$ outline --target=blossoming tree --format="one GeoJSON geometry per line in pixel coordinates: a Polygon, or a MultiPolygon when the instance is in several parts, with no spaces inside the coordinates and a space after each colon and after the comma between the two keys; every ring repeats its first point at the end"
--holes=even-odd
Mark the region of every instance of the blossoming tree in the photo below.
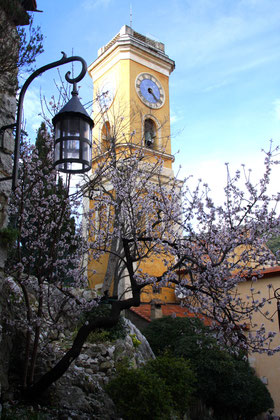
{"type": "Polygon", "coordinates": [[[93,176],[84,188],[84,194],[93,199],[89,217],[90,257],[96,260],[105,253],[109,254],[111,279],[103,290],[109,289],[113,281],[115,294],[122,275],[126,280],[126,292],[130,292],[135,304],[139,304],[141,290],[148,285],[162,286],[175,285],[177,293],[190,312],[202,314],[211,319],[217,338],[223,345],[262,351],[272,351],[272,339],[275,334],[265,330],[263,325],[254,325],[254,312],[259,312],[269,319],[274,314],[262,311],[266,302],[276,299],[271,291],[259,299],[258,292],[252,287],[249,295],[244,297],[238,291],[238,285],[248,279],[253,282],[260,278],[262,268],[276,264],[276,259],[266,244],[271,236],[279,233],[279,217],[277,213],[278,195],[273,196],[268,194],[272,166],[278,163],[276,159],[278,148],[270,149],[265,155],[265,170],[263,176],[255,186],[244,168],[232,177],[228,171],[224,205],[214,205],[208,186],[199,183],[194,191],[190,190],[187,179],[181,182],[173,178],[165,178],[161,160],[151,163],[143,149],[136,151],[133,145],[124,151],[118,145],[118,138],[112,135],[105,160],[100,162],[93,176]],[[159,259],[164,261],[165,269],[159,276],[152,276],[143,269],[145,261],[150,260],[156,265],[159,259]],[[251,334],[245,334],[249,328],[251,334]]]}
{"type": "Polygon", "coordinates": [[[270,149],[265,156],[265,174],[255,187],[244,172],[245,184],[240,188],[241,173],[237,172],[233,178],[229,176],[225,192],[225,204],[216,206],[212,201],[207,186],[199,184],[193,192],[188,186],[188,179],[181,182],[165,177],[160,159],[147,160],[144,148],[126,147],[119,147],[118,137],[109,135],[107,149],[92,175],[85,180],[74,198],[82,195],[91,199],[91,206],[84,214],[84,236],[77,229],[73,235],[73,225],[63,223],[75,206],[64,194],[57,194],[56,173],[50,169],[51,150],[43,163],[35,148],[23,147],[22,180],[15,193],[15,198],[11,207],[11,213],[16,219],[18,238],[9,272],[23,291],[26,314],[25,326],[26,356],[24,387],[29,398],[36,398],[64,373],[79,354],[89,334],[97,328],[110,328],[117,323],[122,311],[140,304],[141,291],[148,285],[168,286],[175,285],[184,305],[193,313],[200,313],[210,318],[218,340],[224,344],[237,347],[267,350],[271,347],[272,334],[258,326],[250,336],[244,333],[255,311],[261,311],[266,300],[258,300],[253,290],[251,294],[243,299],[237,292],[237,285],[252,275],[257,280],[261,268],[276,261],[265,245],[270,236],[278,232],[279,222],[275,206],[279,200],[278,196],[272,197],[267,194],[271,169],[275,162],[277,151],[270,149]],[[90,314],[94,306],[107,303],[111,311],[108,316],[90,317],[81,325],[71,347],[56,364],[35,383],[34,376],[36,356],[40,346],[54,327],[58,330],[64,325],[59,323],[60,315],[67,311],[75,325],[79,312],[86,311],[90,314]],[[86,254],[88,260],[97,261],[107,253],[109,257],[109,269],[106,274],[104,295],[87,305],[72,293],[69,284],[73,287],[83,287],[85,283],[85,265],[81,262],[86,254]],[[165,268],[159,276],[151,276],[145,269],[145,260],[156,261],[163,260],[165,268]],[[36,293],[38,302],[34,309],[30,303],[30,293],[36,293]],[[121,282],[125,285],[122,294],[117,293],[121,282]]]}
{"type": "Polygon", "coordinates": [[[37,356],[39,351],[52,339],[59,336],[62,327],[61,319],[69,309],[71,301],[71,313],[75,318],[76,308],[79,303],[70,292],[70,286],[85,287],[86,281],[81,265],[81,252],[83,247],[74,218],[77,213],[78,203],[68,197],[69,191],[68,185],[63,185],[53,168],[53,153],[52,140],[47,132],[44,123],[38,131],[36,146],[24,143],[21,152],[20,183],[11,199],[10,208],[10,217],[11,223],[17,231],[17,239],[10,253],[7,265],[10,286],[17,296],[20,288],[22,297],[21,305],[25,306],[25,319],[13,320],[25,335],[25,357],[23,379],[24,389],[33,382],[37,356]]]}

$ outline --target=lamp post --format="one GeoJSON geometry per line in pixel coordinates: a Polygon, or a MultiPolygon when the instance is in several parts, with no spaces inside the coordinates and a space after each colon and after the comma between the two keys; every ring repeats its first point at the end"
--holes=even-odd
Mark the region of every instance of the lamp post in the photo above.
{"type": "Polygon", "coordinates": [[[62,52],[63,57],[59,60],[46,65],[36,70],[25,82],[20,92],[17,110],[13,173],[11,177],[7,177],[0,180],[1,181],[12,179],[12,190],[16,188],[18,181],[18,173],[21,129],[24,97],[27,89],[33,80],[38,76],[48,70],[71,62],[78,61],[82,63],[82,69],[79,75],[74,78],[70,78],[70,70],[65,74],[65,78],[68,83],[73,84],[72,98],[53,119],[53,123],[55,127],[55,158],[54,165],[60,171],[68,173],[83,173],[87,171],[91,168],[91,151],[92,143],[91,136],[94,123],[87,113],[78,99],[77,84],[85,76],[87,69],[87,65],[84,59],[78,56],[73,56],[68,58],[64,52],[62,52]]]}

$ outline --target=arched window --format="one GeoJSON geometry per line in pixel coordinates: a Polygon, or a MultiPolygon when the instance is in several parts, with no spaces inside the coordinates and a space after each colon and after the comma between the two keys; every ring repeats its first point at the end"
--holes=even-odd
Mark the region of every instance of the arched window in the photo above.
{"type": "Polygon", "coordinates": [[[111,134],[111,129],[110,124],[107,120],[103,125],[102,127],[101,134],[101,151],[104,152],[108,151],[109,150],[111,146],[110,144],[111,134]]]}
{"type": "Polygon", "coordinates": [[[151,118],[147,118],[144,122],[144,134],[145,146],[150,148],[154,148],[155,144],[156,136],[156,127],[155,123],[151,118]]]}

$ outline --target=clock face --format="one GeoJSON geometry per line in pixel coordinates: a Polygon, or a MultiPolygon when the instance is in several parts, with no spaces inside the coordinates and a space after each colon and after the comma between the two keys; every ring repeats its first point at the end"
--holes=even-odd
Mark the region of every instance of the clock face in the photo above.
{"type": "Polygon", "coordinates": [[[99,107],[102,113],[108,110],[112,103],[115,95],[115,86],[112,80],[105,80],[101,85],[101,86],[96,97],[98,102],[99,107]]]}
{"type": "Polygon", "coordinates": [[[165,100],[165,96],[164,91],[162,86],[155,76],[148,73],[141,73],[136,77],[135,87],[138,95],[144,104],[151,108],[159,108],[163,105],[165,100]]]}

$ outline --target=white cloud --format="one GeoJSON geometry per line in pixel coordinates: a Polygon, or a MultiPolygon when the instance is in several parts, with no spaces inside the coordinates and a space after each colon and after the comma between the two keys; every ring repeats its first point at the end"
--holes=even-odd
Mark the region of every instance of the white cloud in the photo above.
{"type": "Polygon", "coordinates": [[[188,184],[191,188],[191,189],[195,189],[199,179],[201,179],[203,183],[207,183],[207,184],[211,190],[211,195],[214,199],[216,201],[220,203],[223,199],[223,190],[225,186],[226,180],[226,170],[225,165],[222,164],[220,160],[210,159],[208,160],[200,160],[197,162],[189,162],[184,168],[183,166],[179,174],[179,178],[189,177],[190,175],[193,176],[189,179],[188,184]]]}
{"type": "MultiPolygon", "coordinates": [[[[221,156],[217,159],[210,157],[208,158],[189,161],[187,165],[182,167],[179,173],[179,179],[193,175],[189,182],[192,188],[195,188],[199,179],[201,179],[203,183],[207,183],[211,191],[210,195],[213,199],[215,203],[222,204],[224,201],[224,190],[227,180],[227,169],[225,164],[226,160],[222,161],[221,156]]],[[[241,187],[246,182],[242,171],[245,170],[247,174],[250,172],[250,178],[253,184],[257,184],[264,173],[265,168],[264,163],[265,154],[260,152],[246,155],[236,154],[238,155],[230,157],[229,166],[229,171],[232,178],[237,170],[241,170],[241,179],[239,184],[241,187]],[[245,165],[243,170],[243,164],[245,165]]],[[[271,195],[276,194],[280,191],[279,183],[280,169],[280,165],[274,165],[272,169],[271,180],[268,193],[271,195]]],[[[175,172],[181,156],[179,154],[175,168],[175,172]]]]}
{"type": "Polygon", "coordinates": [[[272,0],[261,0],[257,2],[237,0],[233,2],[225,2],[221,0],[210,1],[202,0],[197,0],[193,2],[176,2],[173,8],[169,11],[169,16],[163,16],[173,22],[173,26],[181,30],[168,32],[168,49],[176,56],[180,57],[180,69],[183,64],[186,70],[200,67],[210,72],[209,64],[214,62],[217,73],[217,62],[219,79],[223,76],[224,68],[232,68],[231,73],[239,72],[262,65],[264,61],[271,61],[280,56],[276,46],[279,42],[278,32],[280,13],[280,6],[272,0]],[[184,60],[186,50],[188,52],[187,59],[184,60]]]}
{"type": "Polygon", "coordinates": [[[173,124],[179,121],[180,119],[179,115],[172,109],[171,108],[170,115],[170,123],[173,124]]]}
{"type": "Polygon", "coordinates": [[[28,133],[29,137],[33,139],[35,138],[37,129],[38,129],[42,121],[42,117],[39,115],[41,111],[41,106],[39,89],[35,88],[30,88],[25,95],[23,112],[25,124],[25,128],[28,133]]]}
{"type": "Polygon", "coordinates": [[[223,80],[223,81],[215,83],[216,84],[210,85],[201,90],[204,92],[210,92],[214,90],[222,88],[226,86],[227,86],[232,83],[232,80],[223,80]]]}

